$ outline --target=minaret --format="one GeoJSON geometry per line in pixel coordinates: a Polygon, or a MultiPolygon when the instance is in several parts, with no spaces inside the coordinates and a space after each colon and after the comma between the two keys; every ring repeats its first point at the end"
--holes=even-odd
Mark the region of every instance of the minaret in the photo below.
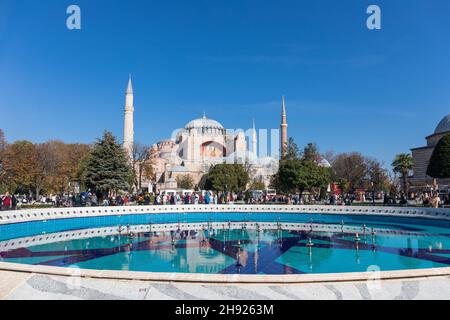
{"type": "Polygon", "coordinates": [[[280,125],[281,131],[281,156],[284,157],[287,153],[287,139],[288,141],[287,134],[287,126],[288,128],[287,122],[286,111],[285,102],[285,98],[283,95],[282,102],[282,108],[281,127],[280,125]]]}
{"type": "Polygon", "coordinates": [[[253,118],[253,123],[252,140],[252,149],[251,151],[255,154],[253,155],[257,156],[257,135],[255,123],[255,121],[253,118]]]}
{"type": "Polygon", "coordinates": [[[126,91],[125,106],[124,126],[123,145],[129,156],[129,159],[132,160],[133,156],[134,132],[134,122],[133,118],[134,108],[134,101],[132,84],[131,75],[129,77],[128,86],[126,91]]]}

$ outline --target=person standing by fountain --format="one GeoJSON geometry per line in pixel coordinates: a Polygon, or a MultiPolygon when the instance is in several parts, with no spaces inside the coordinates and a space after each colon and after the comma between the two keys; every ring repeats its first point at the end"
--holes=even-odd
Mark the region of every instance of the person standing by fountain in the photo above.
{"type": "Polygon", "coordinates": [[[11,205],[12,203],[10,194],[7,191],[6,193],[2,199],[2,209],[5,210],[9,210],[11,209],[11,205]]]}
{"type": "Polygon", "coordinates": [[[437,194],[436,192],[431,201],[431,204],[432,208],[439,208],[440,202],[441,202],[440,199],[438,192],[437,194]]]}
{"type": "Polygon", "coordinates": [[[12,194],[11,201],[11,206],[12,210],[16,210],[17,206],[17,199],[14,194],[12,194]]]}

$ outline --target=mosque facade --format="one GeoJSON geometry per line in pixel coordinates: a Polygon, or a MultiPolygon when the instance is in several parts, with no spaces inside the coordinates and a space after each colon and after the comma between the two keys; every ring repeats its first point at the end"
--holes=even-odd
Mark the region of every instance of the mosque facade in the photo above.
{"type": "MultiPolygon", "coordinates": [[[[427,142],[426,146],[411,149],[414,162],[413,175],[409,180],[413,189],[422,190],[433,185],[434,183],[434,179],[426,174],[430,159],[434,150],[434,149],[441,138],[450,133],[450,113],[440,121],[435,130],[434,133],[425,138],[427,142]]],[[[436,182],[439,186],[450,186],[450,179],[437,179],[436,182]]]]}
{"type": "MultiPolygon", "coordinates": [[[[226,129],[220,122],[208,118],[205,113],[203,117],[190,121],[182,128],[175,131],[171,138],[157,143],[152,146],[147,161],[151,162],[156,176],[155,181],[143,181],[142,188],[158,192],[178,189],[177,178],[187,175],[191,177],[195,185],[198,185],[202,178],[212,166],[222,163],[238,163],[244,165],[250,174],[250,180],[262,182],[269,187],[271,177],[278,170],[279,158],[279,153],[266,156],[266,152],[261,152],[262,156],[258,156],[257,130],[253,121],[253,128],[246,131],[226,129]]],[[[132,158],[132,146],[134,142],[133,112],[134,112],[131,76],[126,93],[124,128],[124,147],[132,158]]],[[[281,138],[279,142],[282,146],[279,151],[284,154],[287,143],[287,123],[285,102],[283,96],[282,109],[281,138]]]]}

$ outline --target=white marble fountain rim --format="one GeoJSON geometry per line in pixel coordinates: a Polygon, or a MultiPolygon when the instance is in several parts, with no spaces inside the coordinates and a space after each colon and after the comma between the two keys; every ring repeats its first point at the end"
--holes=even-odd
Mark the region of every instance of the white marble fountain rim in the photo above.
{"type": "MultiPolygon", "coordinates": [[[[396,279],[406,279],[450,276],[450,267],[425,269],[403,270],[372,272],[338,273],[287,275],[240,275],[177,273],[164,273],[125,271],[79,269],[34,265],[28,265],[0,262],[0,271],[12,271],[17,272],[72,277],[84,277],[100,279],[134,280],[158,282],[169,282],[233,284],[285,284],[363,281],[370,281],[396,279]]],[[[268,205],[185,205],[181,206],[160,206],[73,208],[26,210],[2,212],[0,216],[0,224],[6,224],[47,220],[101,216],[113,216],[129,214],[169,213],[235,212],[298,213],[306,213],[352,215],[413,217],[442,220],[450,220],[450,209],[382,207],[307,206],[268,205]]]]}

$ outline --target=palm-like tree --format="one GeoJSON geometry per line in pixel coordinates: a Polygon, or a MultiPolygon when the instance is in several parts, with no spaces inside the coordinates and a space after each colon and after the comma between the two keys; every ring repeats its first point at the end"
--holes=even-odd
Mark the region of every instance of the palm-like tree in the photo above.
{"type": "Polygon", "coordinates": [[[409,171],[413,169],[414,164],[414,160],[410,154],[402,153],[404,154],[397,154],[392,164],[393,170],[394,172],[398,173],[402,176],[403,184],[403,189],[406,194],[408,193],[408,182],[407,184],[408,175],[409,171]]]}

